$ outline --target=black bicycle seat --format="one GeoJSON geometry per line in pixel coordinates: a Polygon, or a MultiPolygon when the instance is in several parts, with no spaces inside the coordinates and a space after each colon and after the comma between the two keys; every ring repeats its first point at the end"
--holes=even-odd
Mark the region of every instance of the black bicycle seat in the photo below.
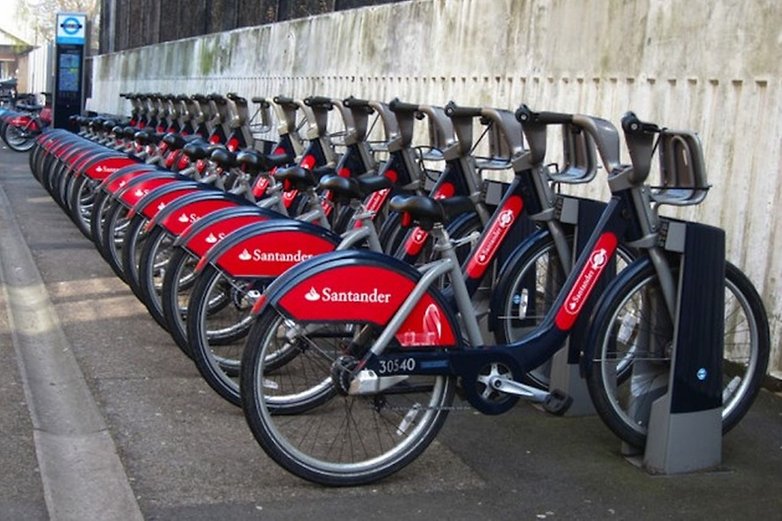
{"type": "Polygon", "coordinates": [[[317,185],[317,181],[313,173],[309,170],[300,166],[292,166],[277,171],[273,174],[276,180],[283,183],[286,190],[292,189],[303,190],[313,187],[317,185]]]}
{"type": "Polygon", "coordinates": [[[336,175],[330,175],[322,178],[319,185],[322,189],[331,191],[339,200],[362,199],[373,192],[392,187],[392,183],[386,176],[368,176],[359,178],[351,177],[343,177],[336,175]]]}
{"type": "Polygon", "coordinates": [[[425,196],[408,196],[398,195],[393,197],[389,206],[394,210],[409,215],[408,219],[402,218],[402,226],[410,226],[414,220],[425,230],[431,230],[435,223],[443,223],[460,214],[474,210],[474,204],[469,197],[461,196],[444,199],[436,199],[425,196]]]}
{"type": "Polygon", "coordinates": [[[219,166],[224,169],[232,168],[238,166],[236,153],[231,152],[225,148],[217,148],[211,152],[210,159],[219,166]]]}
{"type": "Polygon", "coordinates": [[[267,169],[264,155],[256,150],[249,149],[247,150],[242,150],[236,154],[236,161],[247,173],[255,174],[267,169]]]}
{"type": "Polygon", "coordinates": [[[209,144],[202,140],[198,141],[194,141],[185,145],[182,150],[185,155],[192,161],[201,160],[207,158],[209,154],[208,149],[209,144]]]}
{"type": "Polygon", "coordinates": [[[177,150],[181,149],[185,146],[186,142],[184,138],[180,135],[176,133],[167,133],[163,139],[163,143],[165,143],[170,150],[177,150]]]}

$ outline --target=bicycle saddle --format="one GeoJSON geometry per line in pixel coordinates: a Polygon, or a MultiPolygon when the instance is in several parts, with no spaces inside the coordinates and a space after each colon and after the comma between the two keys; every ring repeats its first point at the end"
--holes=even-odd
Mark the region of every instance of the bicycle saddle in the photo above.
{"type": "Polygon", "coordinates": [[[278,170],[273,174],[276,180],[283,183],[285,190],[295,189],[300,190],[311,188],[317,185],[317,181],[314,174],[311,171],[300,166],[294,166],[278,170]]]}
{"type": "Polygon", "coordinates": [[[181,149],[185,146],[186,142],[184,138],[180,135],[175,133],[167,133],[163,138],[163,143],[165,143],[170,150],[177,150],[181,149]]]}
{"type": "Polygon", "coordinates": [[[335,175],[331,175],[321,178],[319,185],[322,189],[331,191],[339,200],[362,199],[369,194],[392,186],[391,180],[384,176],[380,175],[376,175],[358,178],[350,177],[342,177],[335,175]]]}
{"type": "Polygon", "coordinates": [[[152,132],[142,130],[135,133],[134,137],[135,141],[142,145],[155,144],[159,142],[163,135],[152,132]]]}
{"type": "Polygon", "coordinates": [[[474,211],[474,203],[469,197],[463,196],[444,199],[435,199],[424,196],[408,196],[398,195],[393,197],[389,205],[393,210],[403,213],[401,226],[411,226],[414,220],[425,230],[431,230],[435,223],[444,223],[461,213],[474,211]]]}
{"type": "Polygon", "coordinates": [[[225,148],[220,147],[213,150],[210,155],[210,159],[224,170],[239,166],[236,155],[225,148]]]}
{"type": "Polygon", "coordinates": [[[123,128],[122,138],[123,137],[127,139],[134,139],[135,135],[137,131],[137,128],[129,126],[123,128]]]}
{"type": "Polygon", "coordinates": [[[204,159],[209,156],[209,144],[202,140],[196,140],[187,144],[182,148],[183,152],[190,160],[195,161],[204,159]]]}

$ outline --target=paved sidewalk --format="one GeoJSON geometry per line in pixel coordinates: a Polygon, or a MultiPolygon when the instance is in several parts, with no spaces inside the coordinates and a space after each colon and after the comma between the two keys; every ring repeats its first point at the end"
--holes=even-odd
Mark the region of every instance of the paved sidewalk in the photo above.
{"type": "MultiPolygon", "coordinates": [[[[524,520],[618,519],[637,520],[682,519],[709,520],[782,519],[782,398],[765,390],[743,422],[723,440],[723,466],[716,471],[679,476],[651,476],[620,457],[618,441],[596,417],[556,418],[523,405],[500,417],[486,417],[471,411],[452,413],[436,443],[418,461],[386,481],[360,489],[326,489],[303,482],[282,471],[261,452],[249,432],[239,411],[216,396],[126,287],[112,273],[89,242],[29,174],[26,156],[0,149],[0,188],[6,195],[3,211],[13,213],[63,334],[116,449],[129,485],[146,520],[345,519],[493,519],[524,520]]],[[[0,347],[7,363],[0,367],[0,466],[0,520],[48,519],[30,419],[14,348],[5,280],[0,293],[0,347]]],[[[16,245],[0,244],[1,259],[16,245]]]]}

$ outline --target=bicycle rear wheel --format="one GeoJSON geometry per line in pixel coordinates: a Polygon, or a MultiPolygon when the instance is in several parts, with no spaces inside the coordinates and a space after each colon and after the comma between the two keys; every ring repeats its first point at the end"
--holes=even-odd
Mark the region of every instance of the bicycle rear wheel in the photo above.
{"type": "Polygon", "coordinates": [[[335,383],[348,363],[344,357],[356,331],[364,327],[356,324],[315,323],[299,324],[281,315],[269,305],[255,321],[248,340],[242,364],[241,385],[245,417],[256,439],[267,454],[283,467],[303,479],[330,486],[362,485],[384,478],[412,462],[432,441],[445,421],[454,396],[455,378],[439,376],[410,376],[377,393],[353,395],[340,391],[335,383]],[[288,362],[280,365],[272,361],[283,352],[288,362]]]}
{"type": "MultiPolygon", "coordinates": [[[[652,402],[667,392],[673,340],[673,326],[664,306],[659,282],[653,268],[649,264],[646,269],[640,270],[622,284],[614,287],[606,295],[607,306],[601,306],[596,315],[597,350],[586,380],[597,411],[610,429],[625,442],[641,448],[645,443],[652,402]]],[[[767,317],[761,300],[751,283],[739,269],[726,263],[723,374],[723,394],[722,429],[724,434],[737,424],[749,409],[760,388],[768,363],[770,345],[767,317]]]]}

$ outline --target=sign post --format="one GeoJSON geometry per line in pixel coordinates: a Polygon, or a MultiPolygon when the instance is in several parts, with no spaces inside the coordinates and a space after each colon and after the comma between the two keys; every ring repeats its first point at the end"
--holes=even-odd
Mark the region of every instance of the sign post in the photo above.
{"type": "Polygon", "coordinates": [[[56,19],[55,83],[53,105],[53,127],[58,128],[68,128],[70,116],[81,114],[84,101],[84,53],[87,29],[87,20],[85,14],[73,13],[58,13],[56,19]]]}

